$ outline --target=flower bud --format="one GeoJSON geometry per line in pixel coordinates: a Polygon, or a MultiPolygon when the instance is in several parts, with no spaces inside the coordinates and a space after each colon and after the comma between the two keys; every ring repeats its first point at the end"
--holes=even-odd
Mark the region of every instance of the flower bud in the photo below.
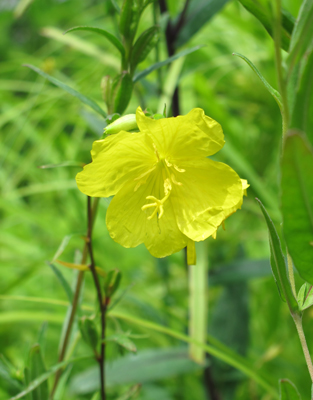
{"type": "Polygon", "coordinates": [[[138,128],[136,120],[136,114],[129,114],[119,118],[112,123],[106,127],[104,129],[104,133],[109,135],[117,133],[123,130],[124,131],[130,131],[137,130],[138,128]]]}

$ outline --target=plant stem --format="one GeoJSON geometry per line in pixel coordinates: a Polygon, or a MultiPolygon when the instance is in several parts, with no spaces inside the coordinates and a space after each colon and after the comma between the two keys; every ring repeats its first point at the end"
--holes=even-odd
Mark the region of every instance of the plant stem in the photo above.
{"type": "Polygon", "coordinates": [[[296,299],[297,299],[297,296],[295,282],[293,266],[292,260],[288,252],[287,251],[287,255],[288,273],[290,282],[293,294],[296,299]]]}
{"type": "MultiPolygon", "coordinates": [[[[83,281],[84,275],[84,271],[79,271],[77,279],[76,284],[73,300],[71,307],[71,311],[67,326],[62,345],[58,360],[58,362],[62,362],[65,358],[66,352],[71,334],[73,324],[76,314],[79,302],[80,293],[83,281]]],[[[51,399],[53,399],[62,372],[60,368],[56,373],[54,382],[52,390],[50,396],[51,399]]],[[[97,211],[99,200],[99,198],[95,198],[92,210],[92,227],[93,227],[97,211]]],[[[84,246],[82,256],[81,263],[84,264],[86,263],[88,254],[88,243],[86,242],[84,246]]]]}
{"type": "Polygon", "coordinates": [[[312,383],[313,383],[313,366],[311,358],[304,333],[302,323],[302,317],[298,315],[292,315],[294,321],[296,326],[302,348],[307,365],[310,375],[312,383]]]}
{"type": "Polygon", "coordinates": [[[276,67],[279,90],[282,97],[282,102],[283,106],[281,112],[282,110],[282,125],[283,137],[288,130],[289,122],[289,111],[287,98],[286,83],[283,74],[282,60],[281,53],[281,0],[276,0],[276,8],[274,26],[274,33],[275,53],[276,67]]]}
{"type": "Polygon", "coordinates": [[[100,354],[97,360],[99,364],[100,372],[100,377],[101,391],[100,389],[101,396],[101,400],[106,400],[105,383],[105,344],[106,316],[106,307],[107,303],[103,301],[102,291],[100,285],[98,275],[96,271],[96,267],[93,253],[92,240],[92,230],[93,220],[91,204],[91,197],[87,196],[87,201],[88,228],[87,233],[87,243],[90,259],[90,263],[89,267],[91,271],[93,278],[97,294],[100,309],[101,319],[101,345],[100,354]]]}

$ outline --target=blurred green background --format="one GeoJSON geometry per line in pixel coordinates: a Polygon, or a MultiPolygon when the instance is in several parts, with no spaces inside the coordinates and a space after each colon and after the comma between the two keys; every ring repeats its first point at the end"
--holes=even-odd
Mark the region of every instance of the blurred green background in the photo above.
{"type": "MultiPolygon", "coordinates": [[[[64,238],[72,234],[61,258],[71,263],[82,248],[86,222],[86,197],[77,190],[74,177],[80,168],[76,166],[43,169],[38,166],[68,162],[89,162],[92,142],[101,135],[105,122],[77,100],[22,65],[27,62],[38,67],[98,102],[104,108],[100,87],[101,77],[117,73],[119,66],[118,51],[100,36],[83,33],[61,36],[62,32],[76,25],[90,25],[116,32],[117,18],[111,2],[102,0],[34,0],[22,14],[18,16],[19,1],[0,0],[0,94],[0,127],[1,131],[0,154],[0,254],[1,268],[0,291],[0,352],[5,358],[0,358],[0,399],[7,399],[18,392],[6,374],[5,362],[11,362],[11,377],[20,380],[31,346],[39,340],[44,351],[45,362],[48,367],[57,363],[57,348],[67,306],[52,304],[56,300],[67,301],[66,295],[49,264],[64,238]]],[[[228,1],[223,9],[202,27],[181,49],[201,44],[206,46],[185,58],[179,78],[181,114],[186,114],[194,107],[200,107],[223,126],[227,145],[213,158],[227,163],[252,184],[241,210],[226,221],[226,231],[218,230],[217,239],[207,239],[210,273],[208,332],[237,352],[248,358],[254,371],[267,375],[274,386],[278,387],[278,378],[289,378],[296,384],[305,399],[309,396],[310,381],[298,338],[287,307],[280,300],[270,272],[267,228],[254,198],[259,197],[267,207],[276,223],[280,222],[278,207],[278,170],[281,141],[281,119],[277,105],[248,66],[231,53],[238,52],[252,60],[272,86],[277,87],[272,40],[259,22],[236,1],[228,1]]],[[[208,387],[213,385],[220,399],[272,399],[269,395],[253,381],[227,365],[209,356],[206,369],[188,360],[186,345],[172,338],[109,318],[108,333],[114,333],[118,326],[139,336],[133,339],[138,349],[137,355],[131,355],[113,342],[109,343],[108,358],[115,361],[108,369],[109,399],[115,399],[132,384],[143,383],[139,398],[143,400],[210,399],[208,387]]],[[[118,293],[127,291],[115,309],[145,318],[186,333],[188,320],[188,283],[183,251],[161,260],[153,259],[143,245],[133,249],[125,249],[112,241],[105,226],[105,214],[109,201],[102,198],[94,233],[96,264],[105,269],[119,268],[124,276],[118,293]]],[[[90,399],[97,372],[94,360],[76,363],[68,372],[68,379],[60,399],[90,399]]],[[[159,107],[158,73],[154,72],[137,85],[126,113],[133,113],[138,105],[157,111],[159,107]]],[[[94,288],[90,276],[86,275],[82,303],[92,309],[95,304],[94,288]]],[[[139,32],[153,24],[153,5],[145,10],[140,23],[139,32]]],[[[310,310],[305,316],[304,325],[310,348],[313,332],[313,314],[310,310]]],[[[183,1],[168,0],[171,19],[183,8],[183,1]]],[[[283,6],[296,17],[301,0],[283,1],[283,6]]],[[[75,351],[78,356],[90,352],[83,342],[79,341],[75,351]]],[[[159,45],[161,61],[167,57],[163,32],[159,45]]],[[[58,266],[70,283],[74,282],[76,273],[58,266]]],[[[156,60],[153,50],[138,70],[144,69],[156,60]]],[[[161,70],[161,81],[166,82],[168,70],[166,66],[161,70]]],[[[167,18],[163,16],[159,22],[164,28],[167,18]]]]}

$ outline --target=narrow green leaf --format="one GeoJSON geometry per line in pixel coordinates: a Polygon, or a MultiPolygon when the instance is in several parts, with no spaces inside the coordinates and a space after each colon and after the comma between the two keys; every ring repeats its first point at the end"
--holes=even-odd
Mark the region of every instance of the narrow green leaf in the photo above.
{"type": "Polygon", "coordinates": [[[121,34],[124,36],[125,41],[131,44],[136,33],[137,28],[141,13],[142,10],[137,0],[124,0],[123,4],[121,8],[120,17],[120,23],[119,25],[121,34]]]}
{"type": "MultiPolygon", "coordinates": [[[[272,38],[274,34],[273,29],[273,17],[271,8],[269,2],[265,0],[239,0],[242,5],[253,15],[258,19],[272,38]]],[[[287,12],[283,9],[281,18],[282,22],[282,28],[281,47],[286,51],[288,51],[290,42],[290,34],[293,28],[294,20],[292,16],[287,12]]]]}
{"type": "Polygon", "coordinates": [[[200,343],[189,336],[177,331],[155,323],[150,321],[131,316],[130,314],[125,314],[118,312],[112,311],[107,315],[113,318],[118,318],[151,330],[162,333],[187,343],[194,343],[201,347],[208,353],[241,371],[256,382],[268,392],[271,393],[274,398],[278,399],[278,392],[271,384],[267,379],[263,377],[259,371],[256,371],[252,364],[246,359],[242,357],[221,343],[216,339],[212,337],[209,337],[210,345],[200,343]]]}
{"type": "Polygon", "coordinates": [[[283,218],[283,231],[287,246],[296,268],[303,279],[313,285],[313,173],[313,152],[306,140],[301,134],[291,130],[287,135],[284,144],[281,165],[281,202],[283,218]]]}
{"type": "Polygon", "coordinates": [[[96,103],[91,99],[83,95],[74,89],[53,77],[45,73],[45,72],[34,66],[29,64],[25,64],[23,65],[31,69],[48,80],[55,85],[61,88],[73,96],[77,98],[82,102],[90,107],[96,112],[103,116],[105,119],[106,117],[106,113],[101,109],[97,103],[96,103]]]}
{"type": "Polygon", "coordinates": [[[244,60],[256,74],[259,78],[265,87],[268,91],[274,98],[278,105],[280,109],[281,111],[282,109],[282,101],[280,93],[276,90],[268,83],[260,72],[257,68],[248,58],[241,54],[237,53],[233,53],[233,55],[237,56],[244,60]]]}
{"type": "Polygon", "coordinates": [[[95,323],[94,319],[85,316],[79,319],[79,327],[82,337],[87,344],[94,350],[96,350],[98,345],[99,338],[98,337],[98,332],[95,323]]]}
{"type": "Polygon", "coordinates": [[[137,384],[133,386],[127,391],[128,392],[122,394],[117,400],[128,400],[137,398],[141,389],[141,384],[137,384]]]}
{"type": "Polygon", "coordinates": [[[70,303],[72,303],[73,299],[73,292],[69,284],[60,270],[51,263],[48,263],[49,266],[52,270],[56,276],[64,290],[67,296],[70,303]]]}
{"type": "Polygon", "coordinates": [[[115,92],[114,99],[114,106],[113,111],[114,113],[123,114],[128,105],[132,95],[133,86],[133,82],[131,76],[129,72],[123,72],[120,77],[120,79],[115,92]]]}
{"type": "Polygon", "coordinates": [[[306,281],[301,287],[298,294],[297,299],[299,306],[299,307],[301,311],[306,309],[313,305],[313,286],[309,284],[306,281]]]}
{"type": "Polygon", "coordinates": [[[82,53],[95,58],[96,59],[106,66],[118,71],[120,64],[120,59],[109,53],[104,51],[100,48],[89,42],[80,38],[74,34],[64,35],[62,30],[54,27],[46,27],[41,29],[40,33],[44,36],[50,38],[70,47],[82,53]]]}
{"type": "Polygon", "coordinates": [[[169,64],[173,61],[181,57],[183,57],[196,51],[205,46],[203,45],[198,45],[191,48],[187,49],[186,49],[160,62],[158,62],[154,64],[142,71],[134,75],[133,80],[134,83],[145,77],[157,69],[169,64]]]}
{"type": "Polygon", "coordinates": [[[194,35],[218,12],[221,10],[228,1],[229,0],[197,0],[192,2],[190,6],[184,19],[183,25],[175,42],[175,46],[176,48],[181,46],[188,42],[191,38],[194,35]]]}
{"type": "Polygon", "coordinates": [[[294,81],[294,86],[298,87],[295,95],[295,99],[290,126],[291,129],[297,129],[301,130],[306,133],[312,145],[313,145],[313,50],[309,55],[305,61],[305,65],[302,71],[300,83],[294,81]]]}
{"type": "Polygon", "coordinates": [[[120,345],[121,346],[132,352],[137,352],[137,348],[135,344],[129,337],[126,333],[117,333],[113,335],[112,335],[105,339],[105,341],[113,341],[120,345]]]}
{"type": "Polygon", "coordinates": [[[280,400],[301,400],[301,397],[296,387],[290,380],[286,379],[282,379],[279,381],[280,393],[280,400]]]}
{"type": "MultiPolygon", "coordinates": [[[[26,389],[25,389],[17,395],[13,397],[12,397],[8,400],[17,400],[23,397],[37,388],[59,369],[64,367],[72,363],[87,359],[91,359],[93,357],[91,356],[83,356],[85,357],[80,357],[73,359],[67,360],[57,364],[52,367],[46,372],[41,375],[31,382],[29,384],[26,389]]],[[[48,394],[47,397],[42,400],[47,400],[48,398],[48,394]]]]}
{"type": "Polygon", "coordinates": [[[269,233],[269,238],[271,253],[271,265],[274,277],[279,291],[282,296],[282,299],[287,301],[290,311],[294,313],[298,313],[299,309],[298,304],[292,292],[291,286],[287,274],[287,270],[286,265],[282,251],[279,237],[272,221],[266,210],[260,200],[256,199],[259,203],[262,212],[266,221],[269,233]]]}
{"type": "MultiPolygon", "coordinates": [[[[43,359],[40,346],[38,343],[31,348],[30,355],[29,366],[30,374],[30,378],[32,381],[36,379],[46,372],[46,370],[43,359]]],[[[43,381],[34,389],[32,394],[33,400],[44,400],[48,399],[49,395],[48,383],[47,380],[43,381]]]]}
{"type": "Polygon", "coordinates": [[[131,54],[130,62],[131,66],[131,70],[134,71],[136,67],[139,63],[143,62],[147,56],[157,43],[159,38],[159,32],[160,30],[158,26],[152,26],[141,34],[136,41],[133,47],[131,54]]]}
{"type": "Polygon", "coordinates": [[[63,167],[78,167],[82,168],[84,165],[84,163],[76,161],[64,161],[64,162],[56,164],[50,164],[42,165],[38,166],[38,168],[43,169],[49,169],[63,167]]]}
{"type": "Polygon", "coordinates": [[[16,376],[16,371],[15,369],[4,356],[3,354],[0,354],[0,384],[2,388],[13,394],[16,393],[22,389],[22,386],[21,382],[17,380],[14,376],[16,376]]]}
{"type": "Polygon", "coordinates": [[[291,70],[303,56],[308,49],[313,43],[313,4],[312,0],[304,0],[302,3],[293,32],[291,37],[290,48],[290,54],[288,60],[291,70]]]}
{"type": "Polygon", "coordinates": [[[71,28],[64,32],[64,34],[75,31],[87,31],[99,34],[99,35],[103,36],[109,40],[120,52],[123,57],[125,56],[125,50],[123,44],[114,35],[103,29],[98,28],[94,27],[84,26],[79,26],[71,28]]]}
{"type": "Polygon", "coordinates": [[[14,10],[14,14],[15,18],[18,18],[22,16],[26,10],[34,0],[20,0],[16,6],[14,10]]]}

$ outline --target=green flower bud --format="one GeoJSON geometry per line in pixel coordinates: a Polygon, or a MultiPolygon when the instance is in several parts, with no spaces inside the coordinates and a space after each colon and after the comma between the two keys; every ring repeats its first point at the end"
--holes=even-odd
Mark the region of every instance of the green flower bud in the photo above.
{"type": "Polygon", "coordinates": [[[112,123],[106,127],[104,129],[104,133],[109,135],[118,133],[119,132],[123,130],[124,131],[130,131],[137,130],[138,128],[136,120],[136,114],[129,114],[119,118],[112,123]]]}

